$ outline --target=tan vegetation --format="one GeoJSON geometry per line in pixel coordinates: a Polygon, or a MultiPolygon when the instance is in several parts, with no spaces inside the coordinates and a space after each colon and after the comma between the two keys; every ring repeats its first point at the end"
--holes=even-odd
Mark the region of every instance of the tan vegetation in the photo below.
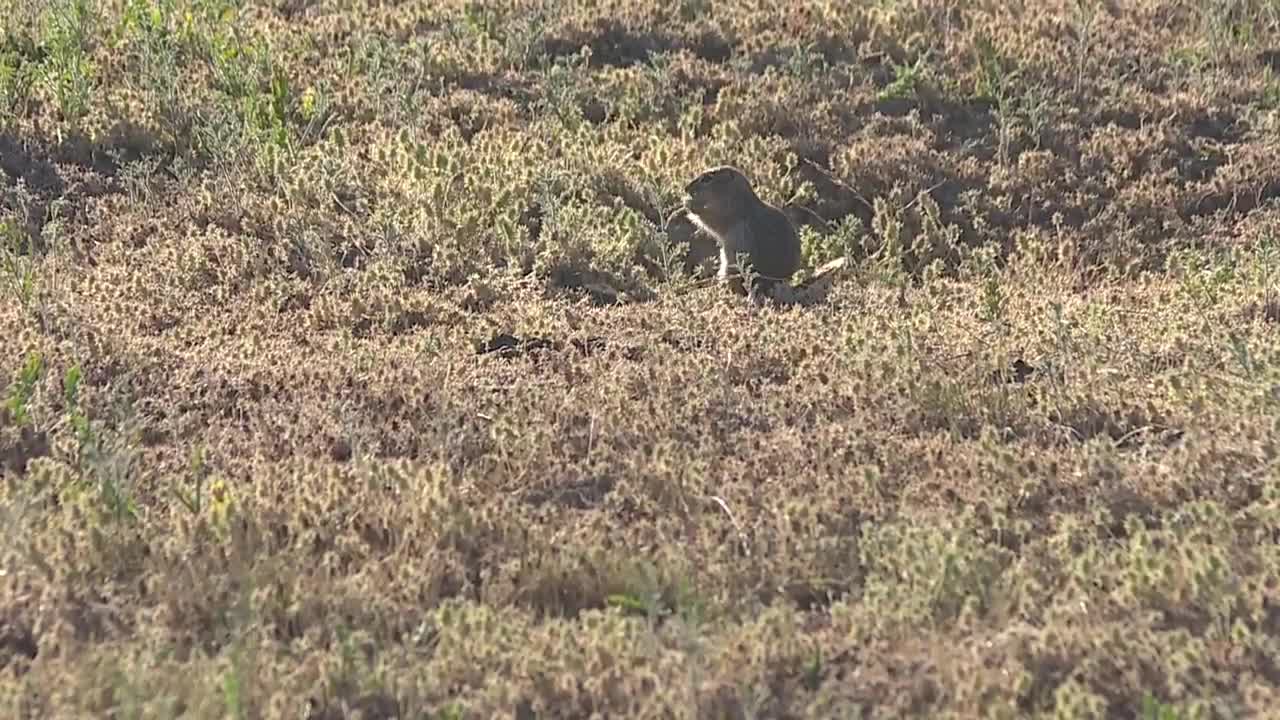
{"type": "Polygon", "coordinates": [[[0,716],[18,718],[342,718],[1263,717],[1280,705],[1280,7],[1272,0],[745,2],[348,0],[0,0],[0,389],[0,716]],[[665,231],[689,178],[720,163],[741,167],[800,227],[802,271],[846,258],[846,276],[816,305],[756,305],[693,282],[705,248],[665,231]]]}

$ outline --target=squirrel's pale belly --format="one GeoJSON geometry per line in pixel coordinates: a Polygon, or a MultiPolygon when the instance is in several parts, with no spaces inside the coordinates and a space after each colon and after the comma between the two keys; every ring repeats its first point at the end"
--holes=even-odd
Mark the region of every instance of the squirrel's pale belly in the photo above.
{"type": "Polygon", "coordinates": [[[690,212],[687,216],[695,225],[718,241],[720,246],[720,260],[719,275],[722,279],[728,275],[730,267],[736,266],[737,254],[749,251],[748,230],[746,223],[741,222],[737,224],[726,233],[721,233],[704,222],[697,214],[690,212]]]}

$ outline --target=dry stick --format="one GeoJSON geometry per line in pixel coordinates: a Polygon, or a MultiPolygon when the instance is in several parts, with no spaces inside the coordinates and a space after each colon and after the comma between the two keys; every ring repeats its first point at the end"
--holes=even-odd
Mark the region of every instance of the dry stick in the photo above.
{"type": "Polygon", "coordinates": [[[1129,431],[1113,441],[1113,446],[1118,448],[1128,441],[1141,434],[1147,433],[1156,430],[1158,426],[1150,425],[1145,425],[1129,431]]]}
{"type": "Polygon", "coordinates": [[[903,211],[911,208],[923,196],[931,193],[940,187],[947,181],[944,179],[918,193],[914,199],[902,208],[903,211]]]}
{"type": "Polygon", "coordinates": [[[334,201],[339,207],[350,215],[355,217],[356,213],[344,203],[336,192],[330,192],[334,201]]]}
{"type": "Polygon", "coordinates": [[[806,158],[802,161],[821,174],[831,182],[841,188],[848,192],[856,199],[861,202],[869,209],[874,210],[874,205],[870,202],[860,193],[847,183],[810,159],[806,158]]]}
{"type": "Polygon", "coordinates": [[[708,498],[718,504],[727,516],[735,529],[738,535],[741,550],[745,556],[750,557],[750,550],[746,536],[740,525],[728,506],[725,500],[718,496],[714,495],[707,495],[708,498]]]}
{"type": "MultiPolygon", "coordinates": [[[[821,174],[834,184],[851,194],[854,198],[862,203],[871,210],[875,209],[873,204],[854,188],[844,181],[816,163],[806,158],[804,162],[821,174]]],[[[900,209],[903,210],[910,209],[918,200],[921,195],[930,194],[947,182],[943,179],[916,194],[916,198],[900,209]]]]}
{"type": "Polygon", "coordinates": [[[697,290],[703,289],[712,286],[717,282],[718,278],[713,277],[709,278],[704,278],[693,280],[687,287],[677,290],[675,294],[680,295],[697,290]]]}

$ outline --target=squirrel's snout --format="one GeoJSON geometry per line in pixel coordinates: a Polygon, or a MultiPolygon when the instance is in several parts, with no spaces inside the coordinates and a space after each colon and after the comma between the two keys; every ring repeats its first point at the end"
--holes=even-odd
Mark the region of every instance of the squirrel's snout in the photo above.
{"type": "Polygon", "coordinates": [[[709,203],[709,199],[705,194],[696,192],[694,189],[686,191],[684,204],[688,209],[696,212],[706,209],[709,203]]]}
{"type": "Polygon", "coordinates": [[[691,209],[697,209],[696,207],[699,203],[701,185],[700,180],[695,180],[687,185],[684,189],[684,204],[691,209]]]}

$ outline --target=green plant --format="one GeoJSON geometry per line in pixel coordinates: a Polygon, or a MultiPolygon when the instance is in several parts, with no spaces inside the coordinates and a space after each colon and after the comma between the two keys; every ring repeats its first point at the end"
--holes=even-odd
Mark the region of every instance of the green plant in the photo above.
{"type": "Polygon", "coordinates": [[[92,431],[87,417],[80,404],[80,386],[83,378],[81,368],[77,365],[73,365],[67,369],[63,379],[63,391],[68,423],[72,429],[79,444],[84,444],[90,440],[92,431]]]}
{"type": "Polygon", "coordinates": [[[980,316],[983,321],[996,326],[1003,326],[1004,322],[1006,300],[998,272],[994,271],[988,273],[981,283],[981,312],[980,316]]]}
{"type": "Polygon", "coordinates": [[[244,697],[242,664],[239,659],[239,653],[233,653],[230,667],[225,670],[222,679],[222,693],[224,705],[229,716],[237,720],[247,717],[247,710],[244,697]]]}
{"type": "Polygon", "coordinates": [[[713,7],[713,0],[680,0],[678,12],[681,19],[687,22],[696,20],[710,14],[713,7]]]}
{"type": "Polygon", "coordinates": [[[1011,147],[1018,121],[1017,95],[1021,71],[1012,60],[999,51],[991,39],[984,35],[975,40],[978,59],[978,78],[975,91],[977,99],[992,102],[997,123],[997,158],[1001,165],[1009,164],[1011,147]]]}
{"type": "Polygon", "coordinates": [[[35,309],[36,277],[34,251],[29,235],[19,227],[14,220],[0,221],[0,270],[6,290],[26,312],[33,313],[35,309]]]}
{"type": "Polygon", "coordinates": [[[999,260],[999,249],[996,245],[988,243],[967,251],[961,266],[962,275],[975,281],[977,285],[978,295],[978,316],[984,322],[997,329],[1003,328],[1006,320],[1007,293],[999,260]]]}
{"type": "Polygon", "coordinates": [[[501,36],[504,56],[508,67],[517,70],[538,68],[543,66],[546,60],[544,49],[544,40],[555,11],[554,5],[549,2],[540,2],[530,7],[526,7],[506,18],[501,36]]]}
{"type": "Polygon", "coordinates": [[[592,53],[589,47],[585,46],[578,53],[565,57],[557,57],[554,63],[542,70],[544,97],[533,106],[541,114],[557,118],[569,130],[581,128],[584,121],[583,108],[583,87],[578,79],[589,72],[590,61],[592,53]]]}
{"type": "Polygon", "coordinates": [[[466,717],[465,708],[461,703],[455,702],[449,702],[439,709],[433,714],[428,715],[429,720],[462,720],[466,717]]]}
{"type": "Polygon", "coordinates": [[[40,52],[29,36],[6,33],[0,37],[0,127],[8,124],[27,113],[32,89],[37,84],[39,65],[36,59],[40,52]]]}
{"type": "Polygon", "coordinates": [[[189,492],[177,487],[172,488],[171,492],[188,511],[194,516],[199,516],[204,509],[207,490],[207,484],[210,472],[205,460],[204,449],[200,447],[192,448],[187,469],[191,478],[192,488],[189,492]]]}
{"type": "Polygon", "coordinates": [[[823,653],[821,647],[816,647],[811,656],[805,663],[802,676],[805,687],[811,691],[816,690],[821,684],[825,675],[825,670],[823,660],[823,653]]]}
{"type": "Polygon", "coordinates": [[[207,57],[215,86],[221,93],[221,102],[196,122],[194,148],[213,158],[225,162],[245,157],[267,186],[280,189],[288,185],[284,181],[300,147],[317,139],[327,125],[330,115],[328,97],[317,87],[300,94],[293,88],[287,71],[268,42],[260,37],[246,42],[234,33],[212,34],[207,45],[207,57]]]}
{"type": "Polygon", "coordinates": [[[1075,0],[1071,14],[1075,32],[1075,59],[1076,69],[1073,88],[1073,96],[1079,97],[1086,70],[1086,62],[1091,48],[1096,22],[1102,3],[1097,0],[1075,0]]]}
{"type": "Polygon", "coordinates": [[[68,425],[73,429],[76,441],[75,459],[80,472],[79,490],[90,491],[100,504],[103,516],[116,521],[135,520],[137,516],[137,507],[130,494],[137,477],[141,456],[132,433],[128,429],[106,428],[91,421],[81,402],[82,372],[78,366],[72,366],[65,372],[62,384],[68,425]]]}
{"type": "Polygon", "coordinates": [[[1187,720],[1189,716],[1173,705],[1165,703],[1157,699],[1152,694],[1143,694],[1140,713],[1140,720],[1187,720]]]}
{"type": "MultiPolygon", "coordinates": [[[[1053,336],[1053,355],[1051,364],[1057,368],[1062,369],[1071,367],[1075,365],[1075,357],[1078,351],[1078,344],[1074,336],[1077,324],[1067,320],[1063,304],[1059,301],[1055,301],[1050,304],[1053,336]]],[[[1058,373],[1049,373],[1050,378],[1056,378],[1058,373]]]]}
{"type": "Polygon", "coordinates": [[[1168,265],[1181,276],[1181,288],[1184,296],[1194,304],[1201,313],[1221,304],[1229,288],[1236,281],[1236,272],[1235,263],[1231,258],[1212,255],[1198,250],[1190,249],[1171,254],[1168,265]]]}
{"type": "Polygon", "coordinates": [[[31,423],[30,404],[34,397],[37,385],[44,373],[44,363],[43,356],[35,352],[30,352],[27,357],[14,383],[10,386],[5,406],[14,425],[23,426],[31,423]]]}
{"type": "Polygon", "coordinates": [[[1028,132],[1031,136],[1033,146],[1037,151],[1041,148],[1043,141],[1058,108],[1058,102],[1051,89],[1047,87],[1037,85],[1024,88],[1018,99],[1017,111],[1028,132]]]}
{"type": "Polygon", "coordinates": [[[1265,81],[1262,91],[1258,99],[1258,107],[1263,110],[1274,111],[1280,110],[1280,74],[1274,69],[1269,66],[1263,69],[1263,74],[1265,81]]]}
{"type": "Polygon", "coordinates": [[[130,54],[133,66],[129,79],[136,83],[159,116],[168,141],[185,151],[189,143],[190,126],[192,122],[181,84],[183,37],[192,33],[190,13],[181,30],[175,30],[180,16],[173,0],[130,0],[122,16],[118,33],[130,54]]]}
{"type": "Polygon", "coordinates": [[[816,82],[828,75],[831,69],[820,49],[815,44],[808,42],[793,50],[787,57],[782,69],[787,74],[803,82],[810,83],[816,82]]]}
{"type": "Polygon", "coordinates": [[[860,548],[864,565],[868,568],[864,600],[880,614],[882,621],[942,624],[985,612],[1000,592],[999,581],[1009,557],[1005,552],[980,542],[974,537],[970,518],[962,517],[959,522],[943,522],[925,527],[900,522],[879,526],[864,533],[860,548]]]}
{"type": "Polygon", "coordinates": [[[862,249],[865,242],[865,228],[857,217],[849,215],[836,222],[829,233],[820,233],[808,226],[802,226],[799,230],[804,264],[816,268],[827,262],[840,258],[854,258],[862,249]]]}
{"type": "Polygon", "coordinates": [[[1250,266],[1253,281],[1257,287],[1261,289],[1263,297],[1262,301],[1264,306],[1280,305],[1280,234],[1270,233],[1261,238],[1255,247],[1250,250],[1252,262],[1250,266]]]}
{"type": "Polygon", "coordinates": [[[1232,355],[1240,369],[1242,375],[1247,379],[1254,379],[1257,375],[1259,370],[1256,359],[1251,353],[1247,341],[1238,333],[1233,331],[1228,333],[1228,340],[1232,355]]]}
{"type": "Polygon", "coordinates": [[[1259,28],[1267,24],[1268,8],[1272,16],[1275,12],[1273,0],[1242,0],[1234,2],[1217,2],[1208,4],[1200,17],[1202,28],[1206,43],[1212,56],[1221,62],[1232,52],[1242,48],[1254,47],[1260,35],[1259,28]]]}
{"type": "Polygon", "coordinates": [[[899,99],[914,99],[917,95],[918,89],[925,79],[927,72],[927,59],[926,55],[921,55],[911,65],[892,63],[894,79],[877,93],[877,101],[885,101],[899,99]]]}
{"type": "Polygon", "coordinates": [[[479,0],[468,0],[463,7],[463,24],[472,32],[488,37],[496,37],[500,26],[506,18],[500,12],[493,4],[479,0]]]}
{"type": "Polygon", "coordinates": [[[96,70],[86,51],[92,32],[93,15],[90,0],[55,0],[48,9],[45,35],[43,45],[46,50],[46,56],[43,62],[43,82],[56,101],[64,120],[73,128],[77,128],[81,120],[90,108],[96,70]]]}
{"type": "MultiPolygon", "coordinates": [[[[879,245],[871,255],[876,267],[892,277],[899,277],[904,269],[906,250],[905,230],[902,216],[904,211],[896,206],[889,198],[879,196],[874,199],[874,213],[872,223],[873,232],[878,237],[879,245]]],[[[897,187],[894,194],[899,195],[897,187]]]]}

